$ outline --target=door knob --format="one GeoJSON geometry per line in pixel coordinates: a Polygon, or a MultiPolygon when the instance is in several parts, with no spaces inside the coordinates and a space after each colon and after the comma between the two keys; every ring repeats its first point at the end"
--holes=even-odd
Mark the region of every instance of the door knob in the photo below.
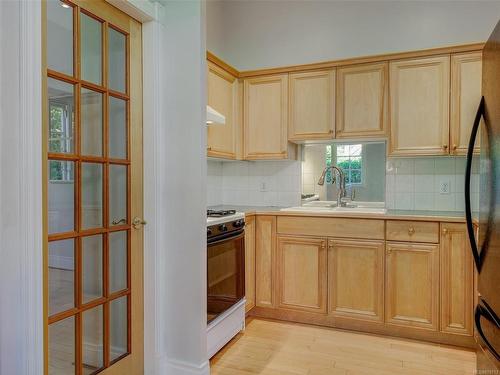
{"type": "Polygon", "coordinates": [[[142,226],[147,224],[148,223],[144,220],[138,217],[135,217],[132,222],[132,226],[136,229],[138,229],[142,226]]]}

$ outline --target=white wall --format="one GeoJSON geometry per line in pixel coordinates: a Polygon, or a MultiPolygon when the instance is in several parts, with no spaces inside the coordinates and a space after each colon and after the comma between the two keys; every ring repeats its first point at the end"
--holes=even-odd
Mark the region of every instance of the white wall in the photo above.
{"type": "Polygon", "coordinates": [[[145,228],[145,280],[145,374],[200,375],[209,373],[206,343],[206,128],[206,80],[205,9],[204,2],[200,0],[188,1],[166,1],[164,7],[157,2],[159,22],[151,22],[143,26],[144,44],[144,145],[145,217],[149,224],[145,228]]]}
{"type": "Polygon", "coordinates": [[[342,58],[411,50],[482,41],[486,40],[500,17],[500,1],[297,1],[283,0],[253,1],[210,0],[208,4],[207,48],[240,70],[308,63],[342,58]]]}
{"type": "Polygon", "coordinates": [[[41,19],[40,1],[0,1],[0,225],[0,374],[29,374],[37,375],[43,373],[43,331],[42,286],[42,202],[41,125],[41,19]]]}

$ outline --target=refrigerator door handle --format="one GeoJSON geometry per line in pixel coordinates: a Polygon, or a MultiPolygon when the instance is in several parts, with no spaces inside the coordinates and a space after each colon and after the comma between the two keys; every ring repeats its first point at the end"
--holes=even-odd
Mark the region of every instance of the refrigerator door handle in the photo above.
{"type": "Polygon", "coordinates": [[[486,303],[483,300],[482,304],[478,304],[475,311],[475,316],[474,316],[476,328],[479,335],[481,339],[489,350],[493,355],[496,359],[500,361],[500,355],[486,337],[482,329],[480,318],[483,317],[491,323],[494,324],[497,329],[500,329],[500,323],[498,317],[491,310],[488,306],[482,305],[486,303]]]}
{"type": "Polygon", "coordinates": [[[484,114],[484,97],[482,97],[476,114],[472,129],[468,147],[465,177],[465,185],[464,189],[465,195],[465,209],[466,223],[468,231],[468,235],[473,255],[477,270],[480,271],[482,266],[482,261],[476,241],[472,219],[470,192],[470,185],[472,165],[472,161],[475,143],[480,124],[481,119],[484,114]]]}

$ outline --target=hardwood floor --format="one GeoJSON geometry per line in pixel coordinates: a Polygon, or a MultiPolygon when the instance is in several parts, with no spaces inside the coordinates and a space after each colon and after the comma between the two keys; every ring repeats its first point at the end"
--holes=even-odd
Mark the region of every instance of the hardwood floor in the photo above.
{"type": "Polygon", "coordinates": [[[396,374],[419,375],[474,375],[476,357],[474,352],[463,350],[456,348],[401,339],[364,334],[313,326],[256,319],[247,320],[247,329],[236,337],[211,360],[211,375],[248,375],[252,374],[267,375],[392,375],[396,374]]]}

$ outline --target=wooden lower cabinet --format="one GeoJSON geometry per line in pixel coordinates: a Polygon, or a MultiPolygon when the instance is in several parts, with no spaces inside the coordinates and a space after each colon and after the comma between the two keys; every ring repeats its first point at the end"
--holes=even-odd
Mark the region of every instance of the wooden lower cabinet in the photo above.
{"type": "Polygon", "coordinates": [[[327,240],[323,238],[295,237],[291,236],[278,236],[277,257],[278,295],[278,306],[281,308],[321,313],[326,313],[327,289],[327,253],[326,246],[327,240]]]}
{"type": "Polygon", "coordinates": [[[384,241],[336,240],[330,240],[328,247],[328,278],[329,300],[329,313],[335,316],[382,322],[384,318],[383,312],[384,280],[384,241]]]}
{"type": "Polygon", "coordinates": [[[441,223],[441,250],[440,255],[441,291],[440,316],[441,318],[441,331],[451,333],[469,335],[473,335],[474,269],[473,260],[469,243],[466,226],[464,224],[446,223],[441,223]]]}
{"type": "Polygon", "coordinates": [[[263,307],[274,307],[276,290],[275,284],[276,244],[276,216],[257,216],[255,226],[256,233],[255,252],[256,291],[256,306],[263,307]]]}
{"type": "Polygon", "coordinates": [[[386,324],[422,328],[437,331],[439,318],[439,245],[408,243],[401,243],[387,242],[386,249],[386,290],[385,307],[386,324]]]}
{"type": "Polygon", "coordinates": [[[246,307],[247,312],[252,309],[255,305],[255,275],[256,277],[255,268],[255,239],[256,235],[255,230],[255,216],[250,216],[245,218],[245,285],[246,307]]]}
{"type": "MultiPolygon", "coordinates": [[[[369,220],[257,214],[255,219],[255,306],[249,312],[252,316],[326,326],[473,348],[473,311],[476,279],[465,226],[461,223],[402,221],[394,223],[389,220],[369,220]],[[361,238],[337,237],[338,233],[355,233],[361,238]],[[409,240],[416,237],[420,242],[409,240]]],[[[247,222],[247,234],[252,236],[252,220],[247,222]]],[[[253,294],[247,290],[247,298],[253,294]]]]}

